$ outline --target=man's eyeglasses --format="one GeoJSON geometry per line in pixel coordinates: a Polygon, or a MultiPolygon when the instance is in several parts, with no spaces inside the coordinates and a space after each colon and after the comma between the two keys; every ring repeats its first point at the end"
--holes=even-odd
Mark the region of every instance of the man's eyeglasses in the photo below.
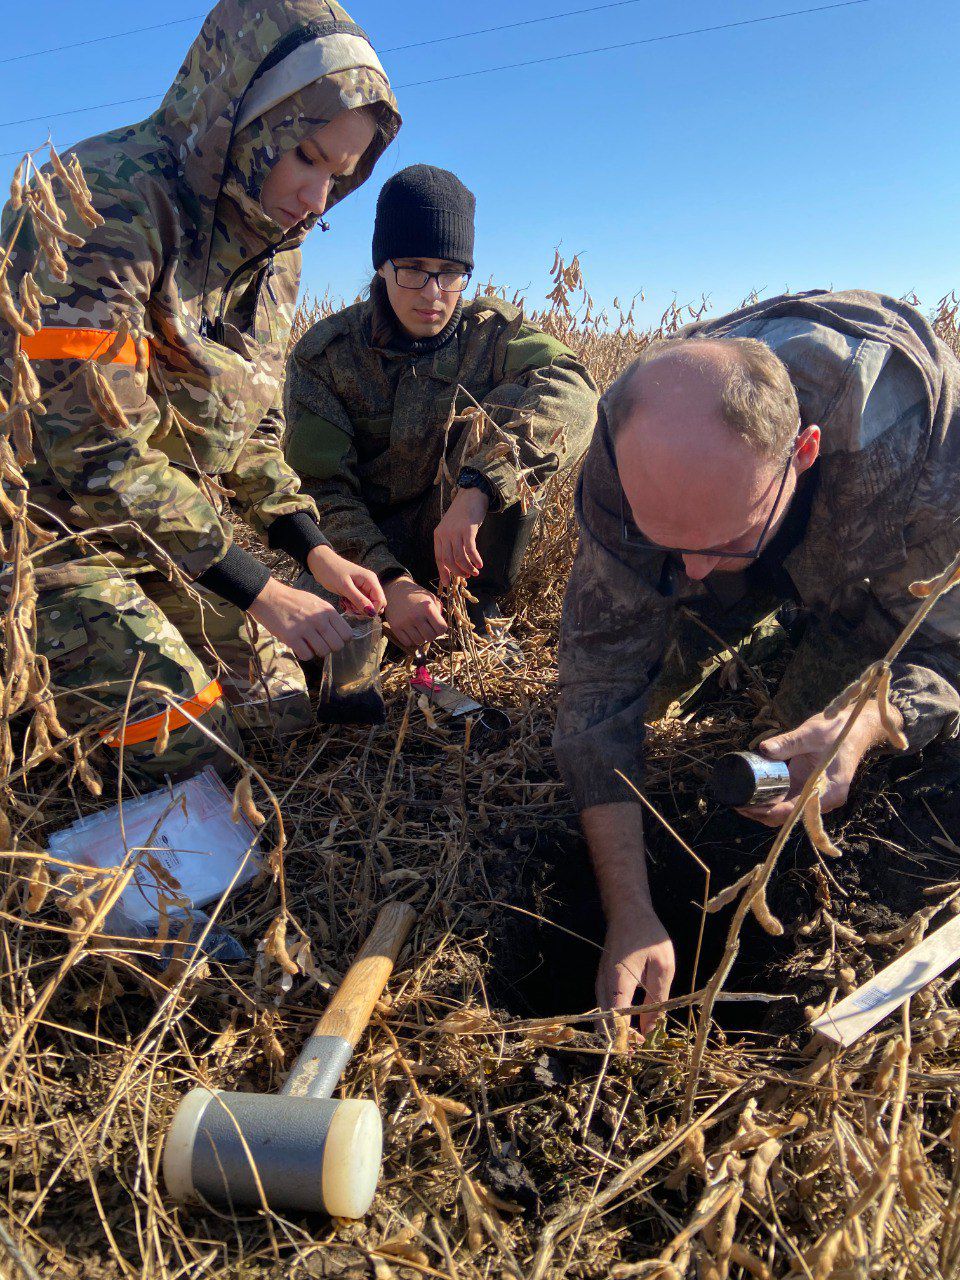
{"type": "Polygon", "coordinates": [[[622,487],[620,496],[621,516],[621,534],[623,545],[678,556],[697,556],[730,560],[755,561],[761,553],[778,511],[791,469],[794,453],[792,448],[780,480],[775,499],[755,545],[752,551],[730,551],[718,549],[697,549],[665,546],[653,542],[640,532],[629,513],[622,487]]]}
{"type": "Polygon", "coordinates": [[[423,269],[397,265],[393,260],[389,260],[394,272],[397,285],[403,289],[419,290],[425,287],[430,279],[434,279],[441,291],[451,293],[462,293],[471,279],[471,272],[452,270],[430,271],[423,269]]]}

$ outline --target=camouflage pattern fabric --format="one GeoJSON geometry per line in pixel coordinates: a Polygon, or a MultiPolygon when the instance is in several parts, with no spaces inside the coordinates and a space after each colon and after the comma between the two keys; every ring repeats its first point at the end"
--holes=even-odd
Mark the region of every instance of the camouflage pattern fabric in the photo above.
{"type": "MultiPolygon", "coordinates": [[[[237,728],[284,736],[314,724],[301,667],[293,654],[261,631],[251,641],[247,616],[198,588],[196,600],[154,574],[135,579],[118,572],[84,574],[75,584],[40,590],[37,607],[37,649],[48,657],[60,721],[71,732],[94,724],[114,728],[130,697],[128,726],[166,710],[164,698],[131,690],[131,682],[160,685],[180,703],[194,696],[218,678],[226,695],[197,718],[236,751],[241,747],[237,728]]],[[[156,740],[124,746],[124,771],[142,783],[191,774],[208,764],[227,773],[234,762],[199,729],[189,725],[171,730],[166,748],[158,754],[156,740]]],[[[101,768],[118,758],[117,747],[103,745],[95,762],[101,768]]]]}
{"type": "MultiPolygon", "coordinates": [[[[41,360],[35,364],[48,411],[34,421],[36,463],[26,469],[34,504],[67,530],[111,529],[94,543],[122,549],[131,568],[172,561],[192,580],[221,559],[232,541],[227,492],[260,533],[282,514],[315,510],[282,458],[280,384],[300,275],[300,245],[313,219],[285,234],[258,206],[262,183],[278,155],[344,110],[368,104],[379,118],[378,134],[352,178],[334,187],[332,204],[362,183],[400,124],[388,83],[370,67],[333,73],[293,95],[232,136],[240,102],[257,70],[280,42],[350,18],[333,0],[265,0],[253,10],[242,0],[222,0],[209,15],[158,111],[141,123],[92,138],[74,148],[105,225],[90,232],[63,197],[69,230],[85,237],[83,247],[64,246],[68,278],[57,280],[40,254],[29,218],[17,240],[9,276],[13,290],[28,269],[53,302],[43,312],[44,327],[114,331],[123,319],[148,338],[151,355],[149,372],[116,363],[102,368],[127,422],[107,425],[89,402],[75,360],[41,360]]],[[[18,218],[8,207],[2,220],[5,242],[18,218]]],[[[0,355],[10,353],[11,333],[0,327],[0,355]]],[[[77,558],[79,546],[68,542],[60,558],[77,558]]]]}
{"type": "MultiPolygon", "coordinates": [[[[822,707],[858,672],[882,656],[917,606],[908,584],[940,572],[960,548],[960,364],[922,316],[905,304],[874,293],[817,293],[775,298],[685,331],[691,335],[754,337],[767,343],[785,362],[797,391],[804,425],[817,423],[823,431],[819,474],[805,531],[782,564],[813,627],[783,679],[782,712],[789,726],[822,707]]],[[[559,661],[560,697],[554,745],[562,772],[579,808],[631,799],[615,770],[637,783],[642,777],[644,727],[650,687],[661,669],[677,607],[704,594],[702,585],[690,583],[674,558],[624,542],[621,515],[623,497],[602,401],[597,430],[584,466],[576,500],[581,537],[564,604],[559,661]]],[[[936,606],[893,667],[891,689],[911,751],[956,735],[960,719],[960,592],[954,591],[936,606]]]]}
{"type": "Polygon", "coordinates": [[[651,683],[646,705],[647,719],[677,718],[693,711],[729,664],[734,665],[739,685],[749,681],[741,662],[756,671],[780,653],[789,638],[777,619],[778,607],[771,608],[772,601],[763,593],[749,594],[742,604],[732,609],[723,609],[709,597],[702,597],[677,610],[659,674],[651,683]]]}
{"type": "Polygon", "coordinates": [[[595,421],[597,390],[587,370],[563,344],[525,322],[519,308],[488,296],[465,304],[453,338],[432,352],[414,355],[397,348],[376,348],[371,345],[372,303],[360,303],[318,323],[301,338],[291,355],[286,382],[287,459],[318,506],[323,531],[340,553],[383,574],[403,569],[377,521],[405,511],[417,522],[441,480],[443,458],[453,480],[464,465],[482,472],[495,488],[504,507],[517,503],[519,473],[529,467],[528,482],[536,489],[560,468],[570,467],[584,454],[595,421]],[[460,421],[446,435],[451,409],[460,412],[479,402],[502,430],[502,435],[487,425],[479,442],[460,421]]]}

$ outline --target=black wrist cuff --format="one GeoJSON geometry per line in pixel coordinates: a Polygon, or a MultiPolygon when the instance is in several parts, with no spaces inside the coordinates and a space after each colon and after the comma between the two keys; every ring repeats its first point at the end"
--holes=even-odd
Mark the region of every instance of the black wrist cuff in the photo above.
{"type": "Polygon", "coordinates": [[[267,540],[271,549],[282,551],[306,569],[309,552],[316,546],[330,545],[313,516],[306,511],[281,515],[274,520],[267,529],[267,540]]]}
{"type": "Polygon", "coordinates": [[[400,577],[410,576],[408,570],[399,566],[395,566],[382,571],[378,576],[381,586],[385,587],[400,577]]]}
{"type": "Polygon", "coordinates": [[[259,595],[271,576],[270,570],[256,557],[234,543],[220,560],[202,573],[196,580],[200,586],[213,592],[241,610],[246,611],[259,595]]]}
{"type": "Polygon", "coordinates": [[[499,496],[495,487],[482,472],[474,468],[464,466],[458,475],[457,484],[459,488],[477,488],[486,495],[492,508],[496,507],[499,502],[499,496]]]}

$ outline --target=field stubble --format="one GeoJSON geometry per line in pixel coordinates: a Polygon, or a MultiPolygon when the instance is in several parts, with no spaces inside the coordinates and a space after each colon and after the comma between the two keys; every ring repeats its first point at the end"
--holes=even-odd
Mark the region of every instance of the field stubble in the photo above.
{"type": "MultiPolygon", "coordinates": [[[[245,1280],[263,1277],[644,1277],[648,1278],[960,1276],[960,1072],[947,982],[933,983],[903,1014],[840,1054],[803,1032],[803,1005],[834,999],[913,942],[960,902],[960,808],[952,759],[930,760],[922,786],[914,762],[874,762],[834,835],[843,857],[826,860],[801,834],[786,838],[777,863],[769,834],[704,802],[705,765],[719,749],[749,740],[771,692],[763,672],[732,680],[692,723],[660,722],[651,735],[648,825],[662,911],[685,954],[667,1027],[626,1054],[574,1015],[589,1005],[601,927],[574,816],[550,757],[559,608],[575,541],[570,482],[553,486],[511,610],[526,662],[519,676],[502,670],[483,645],[445,653],[437,668],[509,709],[514,727],[506,742],[433,724],[407,690],[404,670],[387,669],[389,725],[376,729],[320,728],[282,750],[252,743],[245,775],[267,820],[270,874],[223,908],[221,920],[256,951],[256,962],[233,970],[173,965],[161,978],[132,951],[95,944],[96,921],[83,883],[51,888],[43,835],[75,817],[97,786],[85,742],[76,750],[51,718],[45,666],[29,649],[31,561],[40,544],[18,496],[7,513],[7,557],[18,570],[4,620],[4,804],[0,1011],[4,1035],[0,1143],[5,1220],[0,1236],[0,1275],[245,1280]],[[192,1084],[272,1091],[383,902],[396,896],[414,904],[419,922],[343,1088],[378,1101],[387,1126],[384,1176],[372,1214],[360,1224],[180,1209],[166,1199],[158,1175],[163,1134],[179,1099],[192,1084]],[[770,908],[787,929],[775,938],[748,917],[746,901],[762,891],[756,879],[738,906],[707,914],[703,903],[766,858],[770,908]],[[740,947],[725,987],[770,997],[731,1002],[715,972],[740,947]]],[[[594,313],[578,268],[557,258],[548,310],[532,317],[571,344],[605,386],[653,335],[672,332],[693,312],[672,305],[655,331],[640,330],[629,307],[612,320],[594,313]]],[[[26,442],[18,406],[34,396],[25,367],[10,411],[0,404],[4,476],[16,496],[26,442]]],[[[939,304],[938,329],[960,351],[956,300],[939,304]]],[[[303,308],[301,326],[325,306],[303,308]]]]}

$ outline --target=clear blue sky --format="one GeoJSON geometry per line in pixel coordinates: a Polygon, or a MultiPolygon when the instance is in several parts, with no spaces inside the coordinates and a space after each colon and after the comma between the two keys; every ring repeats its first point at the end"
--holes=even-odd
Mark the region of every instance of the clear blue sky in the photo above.
{"type": "MultiPolygon", "coordinates": [[[[590,289],[602,304],[644,289],[648,319],[677,297],[683,303],[707,294],[715,311],[731,307],[752,289],[866,286],[899,295],[914,289],[927,307],[960,282],[960,159],[955,120],[960,8],[957,0],[873,0],[856,6],[406,89],[405,83],[811,7],[818,0],[688,0],[683,5],[641,0],[585,15],[382,55],[397,90],[405,126],[366,187],[333,212],[331,233],[314,232],[305,249],[305,287],[352,298],[367,281],[374,204],[379,186],[395,169],[420,161],[452,168],[478,194],[477,273],[542,300],[555,245],[581,254],[590,289]]],[[[17,54],[201,13],[194,0],[130,9],[104,0],[44,0],[8,9],[0,58],[0,122],[164,91],[175,73],[200,20],[41,57],[6,62],[17,54]]],[[[357,0],[347,8],[382,49],[588,6],[592,0],[487,0],[483,5],[357,0]]],[[[50,129],[58,147],[148,114],[155,102],[147,101],[0,128],[0,153],[38,144],[50,129]]],[[[0,178],[6,183],[15,159],[0,157],[0,178]]]]}

